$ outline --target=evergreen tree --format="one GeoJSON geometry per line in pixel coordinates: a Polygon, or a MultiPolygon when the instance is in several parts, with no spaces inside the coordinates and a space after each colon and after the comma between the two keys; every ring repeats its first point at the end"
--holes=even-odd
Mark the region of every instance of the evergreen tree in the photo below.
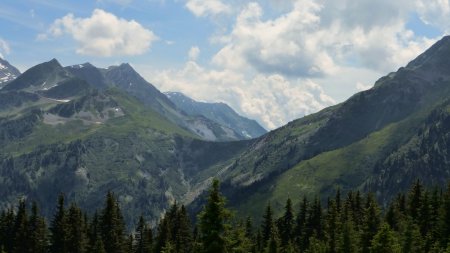
{"type": "Polygon", "coordinates": [[[101,213],[100,220],[100,224],[101,236],[104,243],[105,251],[109,253],[121,253],[125,252],[126,244],[125,227],[122,215],[117,201],[111,192],[108,192],[105,205],[101,213]]]}
{"type": "Polygon", "coordinates": [[[419,213],[422,207],[422,194],[423,189],[422,185],[418,179],[415,184],[413,186],[409,194],[408,199],[408,212],[413,221],[417,223],[419,217],[419,213]]]}
{"type": "Polygon", "coordinates": [[[338,241],[338,245],[337,252],[342,253],[354,253],[358,252],[358,240],[357,235],[354,229],[352,220],[347,220],[343,225],[343,227],[342,232],[340,236],[340,240],[338,241]]]}
{"type": "Polygon", "coordinates": [[[388,224],[384,223],[385,224],[382,224],[380,229],[378,233],[374,236],[370,250],[371,253],[399,253],[401,252],[401,248],[394,233],[390,228],[388,224]]]}
{"type": "Polygon", "coordinates": [[[86,252],[87,244],[87,238],[85,225],[82,212],[80,208],[78,208],[75,204],[71,204],[71,205],[68,211],[67,218],[68,229],[67,244],[67,248],[68,252],[73,253],[82,253],[86,252]]]}
{"type": "Polygon", "coordinates": [[[262,245],[264,249],[268,244],[270,239],[274,236],[275,232],[275,228],[273,214],[272,209],[270,203],[266,206],[266,210],[263,216],[263,220],[261,225],[262,239],[262,245]]]}
{"type": "Polygon", "coordinates": [[[414,223],[410,218],[406,223],[405,229],[404,229],[402,237],[402,252],[423,252],[423,246],[424,242],[419,229],[419,226],[414,223]]]}
{"type": "Polygon", "coordinates": [[[176,231],[175,248],[177,253],[187,253],[192,251],[193,243],[192,233],[191,230],[191,226],[188,214],[184,205],[182,205],[180,209],[177,211],[176,220],[177,220],[176,225],[177,223],[176,231]]]}
{"type": "Polygon", "coordinates": [[[203,210],[199,215],[200,235],[201,240],[204,253],[221,253],[226,252],[226,239],[224,235],[227,229],[227,222],[230,217],[230,213],[225,207],[225,201],[224,197],[220,194],[219,189],[219,181],[215,179],[213,182],[212,187],[209,193],[208,200],[203,210]]]}
{"type": "Polygon", "coordinates": [[[18,210],[15,218],[14,231],[14,239],[13,237],[14,244],[14,248],[12,252],[15,253],[25,253],[29,252],[30,246],[29,237],[28,222],[28,218],[26,210],[26,204],[24,200],[20,200],[19,203],[18,210]]]}
{"type": "Polygon", "coordinates": [[[280,235],[281,243],[281,247],[284,248],[288,246],[290,244],[293,237],[294,228],[295,222],[292,204],[292,202],[290,198],[288,198],[285,206],[285,210],[284,214],[281,218],[278,223],[279,224],[278,229],[280,235]]]}
{"type": "Polygon", "coordinates": [[[50,229],[51,233],[51,253],[67,253],[68,226],[67,223],[65,206],[64,200],[64,196],[60,193],[58,200],[57,209],[52,221],[50,229]]]}
{"type": "Polygon", "coordinates": [[[300,251],[302,251],[306,250],[308,237],[307,238],[306,231],[306,223],[308,207],[308,202],[305,196],[300,206],[300,210],[299,211],[296,218],[296,223],[294,231],[294,235],[296,244],[298,247],[300,251]]]}
{"type": "Polygon", "coordinates": [[[450,182],[447,187],[447,192],[444,194],[440,208],[439,223],[439,234],[441,245],[441,247],[446,247],[448,244],[450,237],[450,182]]]}
{"type": "Polygon", "coordinates": [[[378,205],[375,200],[372,194],[368,194],[365,208],[364,221],[362,226],[361,237],[361,243],[362,253],[366,253],[370,252],[371,242],[374,236],[376,235],[380,225],[380,211],[378,205]]]}
{"type": "Polygon", "coordinates": [[[31,215],[29,219],[29,226],[28,230],[29,236],[29,243],[30,245],[29,252],[38,253],[45,253],[48,247],[47,229],[45,221],[42,217],[39,216],[38,212],[38,208],[36,202],[33,202],[31,211],[31,215]]]}
{"type": "Polygon", "coordinates": [[[134,252],[137,253],[150,253],[152,248],[152,238],[151,229],[148,228],[142,215],[141,215],[139,219],[138,224],[136,229],[135,238],[134,252]]]}

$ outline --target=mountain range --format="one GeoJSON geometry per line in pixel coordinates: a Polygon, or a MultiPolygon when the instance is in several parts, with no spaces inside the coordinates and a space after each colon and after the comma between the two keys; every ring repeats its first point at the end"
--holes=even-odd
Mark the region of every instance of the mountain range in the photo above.
{"type": "Polygon", "coordinates": [[[268,132],[260,125],[255,120],[251,120],[240,115],[225,103],[213,103],[199,102],[192,99],[180,92],[165,92],[164,94],[179,108],[181,109],[189,115],[193,116],[200,115],[212,120],[233,130],[242,136],[249,139],[259,137],[268,132]]]}
{"type": "Polygon", "coordinates": [[[319,196],[325,199],[339,188],[344,192],[350,190],[373,191],[380,200],[386,202],[400,191],[405,191],[417,178],[427,185],[445,185],[450,173],[450,60],[450,37],[445,37],[406,66],[379,79],[371,89],[355,94],[344,102],[291,122],[267,134],[250,120],[245,120],[222,104],[214,105],[197,102],[178,93],[163,94],[145,80],[128,64],[101,69],[88,64],[63,67],[55,60],[35,66],[4,85],[0,92],[0,207],[6,207],[22,196],[37,200],[47,216],[52,213],[51,208],[59,192],[64,192],[69,200],[78,202],[84,209],[94,209],[109,189],[116,193],[128,218],[141,213],[155,221],[172,201],[178,200],[196,211],[202,203],[198,200],[213,178],[219,178],[230,206],[237,210],[237,215],[259,217],[269,201],[277,212],[282,209],[288,195],[295,203],[303,196],[319,196]]]}

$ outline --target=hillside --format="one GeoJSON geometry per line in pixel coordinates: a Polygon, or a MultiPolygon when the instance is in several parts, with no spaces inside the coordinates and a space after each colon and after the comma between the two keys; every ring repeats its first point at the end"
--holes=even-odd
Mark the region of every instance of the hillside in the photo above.
{"type": "Polygon", "coordinates": [[[261,217],[265,206],[270,202],[276,212],[280,212],[287,197],[291,196],[296,206],[303,195],[325,199],[339,187],[344,192],[351,190],[374,191],[381,202],[386,203],[399,192],[403,191],[419,177],[426,185],[442,185],[447,183],[449,154],[447,150],[450,127],[450,37],[445,37],[406,66],[379,79],[371,89],[356,94],[344,102],[297,120],[252,140],[234,141],[237,132],[203,116],[192,116],[180,109],[153,86],[149,84],[127,64],[101,70],[87,63],[64,68],[55,60],[31,68],[0,90],[0,105],[0,207],[6,207],[22,196],[38,201],[46,216],[52,214],[50,208],[59,192],[64,192],[69,200],[78,202],[80,206],[89,210],[110,190],[116,192],[127,219],[141,212],[152,221],[156,221],[169,204],[176,200],[190,205],[191,210],[198,211],[204,191],[215,177],[220,179],[229,204],[241,216],[261,217]],[[210,140],[228,140],[225,142],[214,142],[210,140]]]}
{"type": "Polygon", "coordinates": [[[244,117],[238,114],[230,107],[224,103],[209,103],[196,101],[179,92],[166,92],[165,95],[179,108],[191,116],[200,115],[205,117],[217,123],[228,127],[248,139],[259,137],[267,132],[264,128],[255,121],[244,117]]]}
{"type": "Polygon", "coordinates": [[[442,185],[448,178],[448,172],[445,165],[448,159],[445,144],[447,135],[442,113],[448,111],[447,106],[450,95],[450,64],[447,59],[450,54],[450,37],[445,37],[405,67],[378,80],[372,89],[356,94],[345,102],[292,122],[257,139],[253,145],[231,163],[226,172],[221,174],[220,178],[224,183],[224,189],[232,204],[242,214],[250,213],[256,217],[260,216],[264,206],[270,201],[277,210],[281,210],[284,204],[283,200],[288,196],[319,195],[325,198],[339,187],[344,190],[355,189],[376,191],[379,198],[387,201],[398,192],[403,190],[419,177],[428,185],[435,184],[442,185]],[[431,139],[429,132],[439,130],[439,139],[431,139]],[[441,117],[432,117],[438,113],[441,117]],[[417,151],[419,144],[422,151],[417,151]]]}
{"type": "Polygon", "coordinates": [[[202,174],[201,172],[219,165],[245,149],[252,142],[231,142],[219,143],[204,141],[190,130],[175,123],[119,85],[119,76],[100,79],[108,75],[93,76],[89,74],[84,77],[80,74],[76,76],[70,71],[60,65],[55,59],[32,68],[5,86],[0,92],[0,193],[0,208],[3,209],[21,197],[36,200],[43,208],[43,212],[47,217],[51,217],[53,204],[58,194],[63,192],[69,201],[75,201],[88,210],[94,210],[99,201],[108,190],[114,191],[120,199],[124,209],[127,222],[133,222],[128,218],[142,212],[150,220],[156,221],[162,212],[176,199],[180,200],[188,197],[186,193],[194,190],[193,182],[208,180],[210,174],[202,174]],[[115,85],[111,85],[112,80],[117,80],[115,85]]]}

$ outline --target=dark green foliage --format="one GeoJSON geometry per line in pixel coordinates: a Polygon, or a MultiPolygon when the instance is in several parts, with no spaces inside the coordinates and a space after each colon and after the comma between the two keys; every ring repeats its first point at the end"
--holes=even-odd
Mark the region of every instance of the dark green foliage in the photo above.
{"type": "Polygon", "coordinates": [[[251,220],[232,220],[229,210],[225,208],[225,200],[219,191],[219,182],[215,180],[209,192],[208,200],[199,216],[198,225],[192,230],[185,207],[174,203],[161,219],[155,232],[140,216],[133,232],[129,233],[125,230],[119,203],[112,193],[107,194],[104,208],[90,218],[78,207],[72,203],[66,210],[63,194],[59,198],[54,217],[49,230],[43,218],[39,215],[37,206],[34,202],[29,216],[26,201],[20,200],[17,209],[3,211],[0,215],[0,253],[59,253],[63,252],[76,253],[107,253],[111,252],[130,253],[201,253],[205,252],[250,253],[305,253],[309,252],[328,253],[395,253],[450,252],[448,233],[450,190],[441,195],[437,189],[430,191],[415,183],[407,196],[401,194],[389,204],[387,210],[382,211],[371,193],[364,197],[357,193],[349,192],[343,202],[338,193],[335,198],[328,201],[328,208],[324,209],[317,198],[311,203],[304,199],[296,216],[290,200],[287,200],[284,213],[276,220],[270,204],[267,206],[260,229],[254,232],[251,220]],[[420,199],[419,205],[415,205],[410,199],[420,199]],[[431,223],[425,227],[425,221],[431,223]],[[440,209],[434,211],[435,206],[440,209]],[[359,206],[364,202],[364,207],[359,206]]]}
{"type": "Polygon", "coordinates": [[[68,239],[68,233],[67,214],[65,208],[64,196],[61,194],[58,198],[58,202],[56,212],[52,221],[50,229],[51,233],[51,252],[57,252],[64,253],[68,252],[68,247],[67,243],[68,239]]]}
{"type": "Polygon", "coordinates": [[[105,251],[109,253],[122,253],[126,252],[126,241],[125,226],[119,204],[114,196],[111,192],[108,192],[103,210],[101,211],[100,220],[100,232],[102,239],[104,243],[105,251]]]}
{"type": "Polygon", "coordinates": [[[45,253],[48,247],[48,236],[47,227],[44,219],[40,215],[39,217],[38,208],[36,202],[33,202],[31,210],[31,215],[29,221],[29,251],[36,253],[45,253]]]}
{"type": "Polygon", "coordinates": [[[227,238],[224,236],[228,228],[228,220],[230,217],[230,213],[225,207],[225,199],[221,194],[219,190],[219,181],[215,179],[210,190],[207,202],[204,207],[203,211],[199,215],[200,240],[202,244],[202,252],[207,253],[222,253],[226,252],[227,242],[227,238]]]}

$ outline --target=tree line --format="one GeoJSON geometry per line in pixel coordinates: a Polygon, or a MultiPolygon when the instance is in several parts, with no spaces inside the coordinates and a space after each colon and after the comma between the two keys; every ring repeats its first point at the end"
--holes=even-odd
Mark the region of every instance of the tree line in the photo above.
{"type": "Polygon", "coordinates": [[[138,218],[135,230],[131,233],[127,232],[118,201],[112,193],[107,194],[103,208],[90,217],[75,204],[66,205],[63,195],[59,197],[55,213],[48,225],[45,219],[39,213],[36,203],[32,203],[30,209],[24,200],[19,201],[17,208],[5,210],[0,214],[0,253],[182,253],[261,253],[288,253],[307,252],[340,253],[439,252],[450,252],[450,183],[446,191],[436,188],[431,190],[426,188],[418,181],[412,186],[409,192],[397,195],[385,208],[381,208],[373,194],[363,195],[359,192],[348,192],[344,197],[338,189],[336,195],[326,201],[326,207],[322,207],[322,202],[317,198],[309,201],[306,197],[301,201],[298,210],[294,210],[291,199],[287,199],[282,216],[276,217],[269,203],[266,208],[260,225],[255,226],[250,218],[239,220],[233,217],[232,212],[226,208],[226,202],[219,189],[219,183],[216,179],[212,185],[203,210],[199,213],[195,224],[191,223],[187,210],[183,205],[173,204],[160,220],[157,226],[151,227],[142,216],[138,218]]]}

